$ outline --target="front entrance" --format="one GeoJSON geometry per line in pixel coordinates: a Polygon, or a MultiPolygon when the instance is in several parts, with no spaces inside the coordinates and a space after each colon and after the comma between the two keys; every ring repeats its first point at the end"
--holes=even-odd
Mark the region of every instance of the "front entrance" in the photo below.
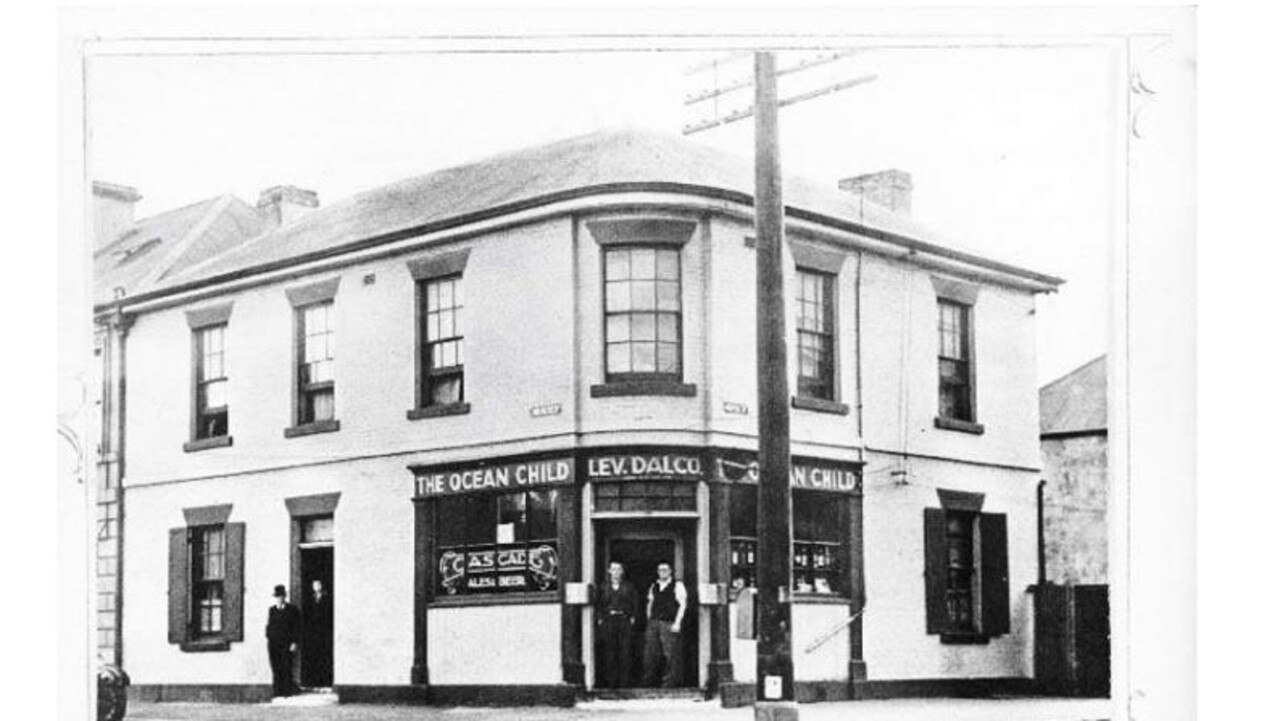
{"type": "MultiPolygon", "coordinates": [[[[625,577],[635,588],[639,602],[638,620],[632,632],[630,672],[620,685],[632,688],[657,687],[666,664],[660,661],[655,668],[647,670],[644,665],[646,632],[648,621],[646,611],[648,590],[657,578],[657,567],[660,562],[671,563],[674,577],[682,581],[689,595],[680,633],[682,672],[676,680],[676,687],[697,687],[698,680],[698,607],[695,595],[697,587],[693,523],[664,519],[660,520],[597,522],[598,536],[596,587],[602,588],[609,583],[607,570],[609,562],[616,561],[623,565],[625,577]]],[[[603,665],[606,655],[600,645],[602,639],[597,637],[595,679],[599,680],[610,677],[603,665]]]]}
{"type": "Polygon", "coordinates": [[[300,541],[296,548],[295,562],[297,591],[295,598],[302,613],[302,641],[300,645],[298,677],[303,688],[330,688],[333,684],[333,653],[334,553],[331,516],[298,520],[300,541]]]}

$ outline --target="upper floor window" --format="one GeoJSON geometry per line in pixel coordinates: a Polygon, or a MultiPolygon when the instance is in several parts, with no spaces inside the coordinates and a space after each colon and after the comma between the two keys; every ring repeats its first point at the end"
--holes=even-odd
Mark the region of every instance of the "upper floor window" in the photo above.
{"type": "Polygon", "coordinates": [[[797,393],[802,397],[835,401],[835,337],[834,322],[833,275],[807,270],[799,270],[797,274],[799,294],[797,298],[797,393]]]}
{"type": "Polygon", "coordinates": [[[187,312],[187,319],[192,332],[192,408],[190,440],[184,444],[184,450],[191,451],[230,445],[228,391],[229,387],[226,354],[226,337],[231,308],[231,302],[187,312]]]}
{"type": "Polygon", "coordinates": [[[195,334],[196,352],[196,425],[194,437],[198,440],[227,436],[229,431],[229,417],[227,395],[228,381],[225,354],[226,323],[198,329],[195,334]]]}
{"type": "Polygon", "coordinates": [[[679,249],[664,247],[619,247],[605,249],[605,317],[606,381],[664,378],[678,380],[681,375],[681,278],[679,249]]]}
{"type": "Polygon", "coordinates": [[[422,383],[419,407],[440,406],[461,403],[464,399],[464,376],[462,316],[463,302],[461,276],[426,281],[420,285],[420,293],[423,348],[420,355],[422,383]]]}
{"type": "Polygon", "coordinates": [[[465,382],[463,311],[465,306],[463,296],[463,276],[471,249],[461,249],[417,258],[408,262],[409,272],[416,282],[417,304],[417,361],[415,407],[406,413],[408,418],[415,419],[465,413],[469,412],[465,382]]]}
{"type": "Polygon", "coordinates": [[[319,423],[335,419],[334,395],[334,336],[331,323],[333,302],[323,302],[301,308],[296,311],[297,333],[297,415],[295,422],[299,425],[319,423]]]}
{"type": "Polygon", "coordinates": [[[974,422],[971,354],[972,343],[971,328],[971,307],[946,299],[938,299],[939,357],[939,417],[947,419],[970,422],[974,422]]]}

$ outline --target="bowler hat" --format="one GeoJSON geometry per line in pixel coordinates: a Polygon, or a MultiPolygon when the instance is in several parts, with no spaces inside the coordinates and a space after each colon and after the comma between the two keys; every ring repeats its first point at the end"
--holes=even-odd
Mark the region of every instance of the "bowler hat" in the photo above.
{"type": "Polygon", "coordinates": [[[287,593],[284,585],[276,585],[274,589],[273,596],[276,597],[286,597],[287,593]]]}

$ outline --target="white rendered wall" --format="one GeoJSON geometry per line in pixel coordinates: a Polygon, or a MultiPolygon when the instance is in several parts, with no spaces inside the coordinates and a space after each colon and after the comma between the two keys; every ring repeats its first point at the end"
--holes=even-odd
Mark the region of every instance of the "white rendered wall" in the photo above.
{"type": "MultiPolygon", "coordinates": [[[[848,605],[801,602],[792,605],[794,678],[798,681],[815,681],[848,680],[849,635],[847,625],[814,651],[806,653],[804,649],[820,636],[849,616],[848,605]]],[[[730,659],[734,665],[734,676],[736,681],[754,681],[756,673],[756,641],[737,637],[737,623],[738,603],[730,603],[730,659]]]]}
{"type": "Polygon", "coordinates": [[[413,508],[408,498],[412,486],[403,465],[387,459],[234,476],[211,481],[165,484],[131,489],[128,494],[128,527],[126,537],[124,628],[125,665],[135,684],[220,683],[270,683],[270,674],[264,635],[267,610],[275,584],[289,584],[291,523],[284,498],[338,491],[342,494],[335,512],[334,544],[335,684],[407,684],[413,659],[413,508]],[[246,523],[244,566],[244,640],[225,652],[188,653],[168,643],[168,529],[185,526],[182,508],[230,503],[233,507],[229,521],[246,523]]]}
{"type": "Polygon", "coordinates": [[[560,647],[561,609],[556,603],[530,605],[504,605],[430,609],[428,613],[428,652],[427,657],[429,680],[432,685],[553,684],[562,682],[560,647]]]}
{"type": "MultiPolygon", "coordinates": [[[[954,678],[1024,676],[1030,675],[1033,646],[1031,631],[1032,599],[1025,589],[1037,579],[1035,490],[1036,474],[921,459],[911,459],[908,485],[899,486],[882,480],[864,485],[865,570],[867,603],[863,619],[864,656],[869,679],[954,678]],[[983,645],[943,645],[939,636],[926,634],[924,565],[923,508],[939,506],[937,487],[985,494],[983,512],[1007,514],[1010,632],[983,645]]],[[[884,456],[870,454],[867,467],[877,467],[892,461],[884,456]]]]}

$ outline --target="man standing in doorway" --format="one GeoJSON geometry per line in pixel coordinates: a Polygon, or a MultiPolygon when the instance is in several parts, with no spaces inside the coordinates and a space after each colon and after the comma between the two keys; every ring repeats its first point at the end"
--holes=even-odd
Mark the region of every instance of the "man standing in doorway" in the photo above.
{"type": "Polygon", "coordinates": [[[646,685],[657,686],[659,662],[665,660],[665,671],[662,675],[662,687],[675,688],[682,680],[682,666],[683,658],[681,638],[681,630],[687,604],[687,592],[682,582],[672,578],[672,566],[664,561],[657,565],[657,580],[649,587],[647,610],[648,625],[645,631],[644,670],[646,685]]]}
{"type": "Polygon", "coordinates": [[[323,688],[332,686],[332,649],[333,609],[331,597],[321,579],[313,579],[311,592],[304,605],[303,622],[305,632],[303,641],[302,676],[304,686],[323,688]]]}
{"type": "Polygon", "coordinates": [[[612,561],[608,567],[608,579],[597,599],[596,614],[596,623],[601,653],[601,686],[607,688],[620,688],[631,684],[632,635],[639,611],[639,605],[637,593],[632,585],[624,579],[624,567],[620,562],[612,561]]]}
{"type": "Polygon", "coordinates": [[[274,594],[275,603],[270,607],[266,629],[266,636],[268,643],[268,651],[273,677],[273,697],[293,696],[297,692],[292,677],[293,654],[297,649],[300,621],[300,613],[296,607],[287,602],[287,593],[283,585],[275,585],[274,594]]]}

